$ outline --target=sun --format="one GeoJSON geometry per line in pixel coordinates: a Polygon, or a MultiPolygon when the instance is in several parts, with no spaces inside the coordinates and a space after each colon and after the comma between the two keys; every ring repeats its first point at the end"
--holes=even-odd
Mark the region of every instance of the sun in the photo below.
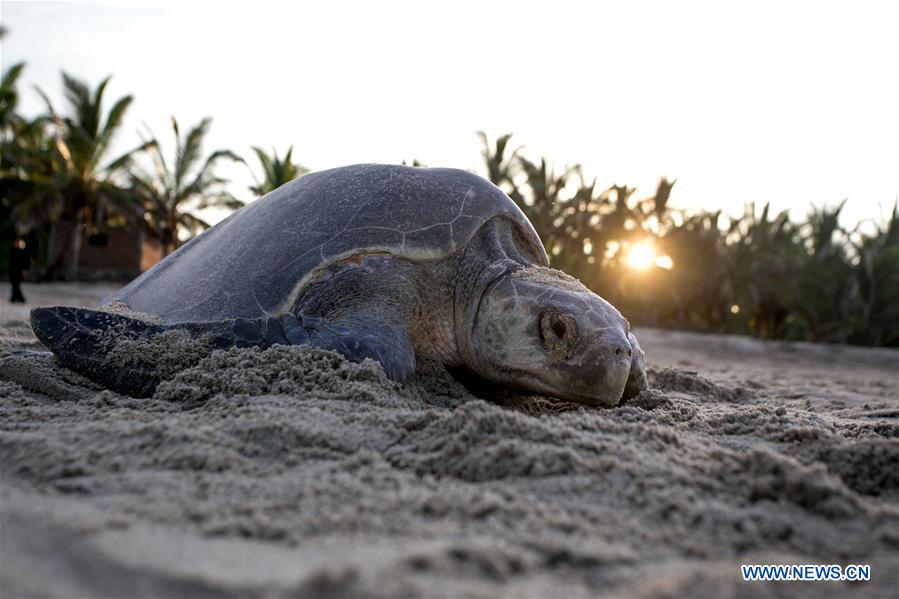
{"type": "Polygon", "coordinates": [[[656,257],[655,251],[650,241],[644,241],[631,246],[626,257],[626,261],[629,266],[637,270],[645,270],[649,268],[655,263],[656,257]]]}
{"type": "Polygon", "coordinates": [[[630,246],[625,259],[628,266],[636,270],[644,271],[654,266],[666,270],[671,270],[673,267],[673,262],[670,256],[658,254],[655,249],[651,240],[646,240],[630,246]]]}

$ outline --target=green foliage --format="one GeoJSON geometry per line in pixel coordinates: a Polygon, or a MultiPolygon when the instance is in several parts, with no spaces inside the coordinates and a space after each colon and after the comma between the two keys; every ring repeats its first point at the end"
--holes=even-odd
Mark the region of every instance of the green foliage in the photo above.
{"type": "MultiPolygon", "coordinates": [[[[498,137],[492,148],[486,135],[483,131],[479,131],[475,134],[482,140],[482,154],[487,170],[487,178],[493,183],[508,193],[514,193],[516,188],[513,182],[514,173],[513,169],[521,148],[517,148],[507,155],[508,145],[513,134],[506,134],[498,137]]],[[[515,199],[520,203],[520,197],[515,199]]]]}
{"type": "Polygon", "coordinates": [[[263,170],[263,177],[261,181],[256,178],[256,185],[250,187],[251,191],[258,196],[264,195],[292,180],[309,172],[306,168],[297,163],[292,163],[292,155],[293,147],[291,144],[282,160],[278,156],[277,152],[273,147],[271,155],[255,145],[252,149],[259,160],[263,170]]]}
{"type": "Polygon", "coordinates": [[[855,245],[857,253],[857,263],[854,269],[856,287],[859,292],[857,311],[854,311],[858,323],[849,340],[856,343],[875,345],[899,346],[899,201],[894,206],[888,222],[876,230],[875,234],[862,237],[855,245]]]}
{"type": "MultiPolygon", "coordinates": [[[[62,197],[57,188],[63,166],[48,127],[48,119],[41,117],[30,121],[17,114],[19,96],[17,85],[26,65],[19,63],[11,67],[4,73],[0,82],[0,215],[5,223],[16,223],[19,234],[27,232],[40,222],[59,216],[62,211],[62,197]]],[[[3,231],[4,235],[11,236],[13,231],[3,231]]]]}
{"type": "Polygon", "coordinates": [[[18,102],[18,80],[24,71],[25,63],[19,63],[10,67],[2,76],[0,80],[0,128],[5,134],[7,131],[19,117],[16,113],[18,102]]]}
{"type": "Polygon", "coordinates": [[[144,209],[143,218],[148,228],[162,240],[164,255],[179,245],[182,233],[194,235],[210,226],[194,213],[207,208],[220,208],[235,210],[244,204],[225,190],[227,180],[215,174],[214,170],[217,163],[223,159],[242,162],[241,158],[228,150],[217,150],[204,159],[202,145],[211,125],[211,118],[205,118],[182,136],[176,119],[172,116],[171,123],[175,141],[175,155],[171,165],[166,161],[159,142],[154,136],[145,146],[154,166],[151,171],[133,161],[129,161],[131,182],[144,209]]]}
{"type": "Polygon", "coordinates": [[[24,65],[14,65],[4,74],[0,87],[0,133],[2,137],[2,167],[0,171],[0,209],[24,232],[60,221],[68,222],[69,242],[50,260],[49,271],[65,265],[68,278],[75,279],[83,237],[126,223],[142,223],[162,240],[166,252],[178,243],[181,231],[193,235],[209,225],[190,211],[213,207],[234,209],[243,204],[223,189],[227,181],[214,174],[214,164],[222,159],[241,160],[230,151],[220,150],[203,159],[202,142],[211,122],[207,118],[181,138],[176,121],[172,120],[176,141],[175,157],[171,170],[163,157],[158,141],[152,139],[118,157],[110,159],[110,150],[133,100],[130,95],[116,99],[107,112],[103,104],[110,78],[105,79],[94,89],[66,73],[61,74],[67,111],[59,114],[43,91],[38,90],[46,103],[47,113],[29,122],[16,113],[18,98],[17,84],[24,65]],[[154,164],[152,171],[144,170],[135,158],[146,153],[154,164]]]}
{"type": "Polygon", "coordinates": [[[60,209],[51,212],[50,206],[42,200],[29,208],[32,213],[46,211],[44,218],[52,220],[56,214],[70,222],[69,246],[65,253],[67,278],[73,281],[77,276],[77,266],[84,235],[104,230],[108,225],[135,219],[140,213],[133,194],[119,184],[132,155],[138,148],[112,160],[108,159],[109,151],[133,98],[125,96],[115,101],[108,112],[104,111],[104,96],[110,77],[105,78],[92,92],[86,84],[63,72],[62,77],[68,112],[63,115],[57,113],[46,94],[39,90],[46,103],[54,150],[48,158],[55,164],[53,186],[62,204],[60,209]]]}

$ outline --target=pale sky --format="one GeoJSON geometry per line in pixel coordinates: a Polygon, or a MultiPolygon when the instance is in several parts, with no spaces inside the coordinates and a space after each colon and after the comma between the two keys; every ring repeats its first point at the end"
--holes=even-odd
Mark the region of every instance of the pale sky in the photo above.
{"type": "MultiPolygon", "coordinates": [[[[34,115],[44,107],[31,87],[37,83],[62,108],[60,68],[95,85],[108,73],[114,76],[107,93],[109,100],[131,92],[135,97],[116,149],[134,147],[143,121],[164,141],[169,141],[168,115],[176,115],[183,129],[207,115],[215,117],[207,150],[227,146],[251,160],[250,145],[275,146],[281,153],[293,142],[295,158],[313,170],[361,162],[396,162],[417,158],[426,164],[482,170],[475,130],[483,129],[493,137],[511,130],[532,156],[546,155],[559,165],[578,162],[603,186],[627,182],[649,195],[660,175],[678,179],[671,203],[740,213],[745,202],[770,203],[801,216],[811,203],[832,205],[848,197],[844,224],[872,218],[891,207],[899,192],[899,3],[891,2],[569,2],[379,2],[194,3],[150,4],[1,2],[0,20],[10,31],[2,43],[2,69],[23,60],[28,63],[22,88],[24,111],[34,115]]],[[[250,175],[244,167],[228,169],[236,196],[249,200],[250,175]]]]}

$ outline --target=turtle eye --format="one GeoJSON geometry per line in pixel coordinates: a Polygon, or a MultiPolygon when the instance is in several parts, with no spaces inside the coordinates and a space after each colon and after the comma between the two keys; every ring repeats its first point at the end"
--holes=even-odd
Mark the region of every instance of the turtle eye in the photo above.
{"type": "Polygon", "coordinates": [[[555,308],[547,308],[540,313],[539,326],[542,343],[552,358],[559,360],[566,360],[570,358],[579,337],[576,321],[573,316],[555,308]]]}

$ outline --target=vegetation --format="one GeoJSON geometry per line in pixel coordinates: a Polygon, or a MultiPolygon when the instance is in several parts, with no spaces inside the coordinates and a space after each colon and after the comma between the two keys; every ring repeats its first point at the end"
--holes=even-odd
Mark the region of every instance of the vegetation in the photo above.
{"type": "MultiPolygon", "coordinates": [[[[533,160],[513,145],[511,133],[492,141],[480,131],[486,175],[522,208],[544,242],[553,266],[573,274],[639,324],[728,333],[748,333],[763,337],[899,347],[899,204],[885,221],[872,229],[845,230],[838,222],[844,203],[832,208],[812,208],[804,222],[793,222],[785,212],[773,214],[769,206],[748,205],[741,216],[730,216],[718,211],[683,211],[668,205],[675,182],[662,178],[652,194],[641,198],[634,188],[621,184],[601,190],[577,165],[557,170],[548,159],[533,160]]],[[[175,147],[168,161],[154,136],[123,156],[109,159],[110,149],[133,98],[119,97],[107,112],[104,103],[108,77],[95,88],[63,73],[66,111],[60,115],[45,97],[46,113],[30,120],[19,114],[17,85],[25,65],[9,67],[0,81],[0,239],[10,239],[13,227],[20,233],[40,232],[46,239],[55,226],[69,232],[66,252],[43,256],[44,276],[63,274],[75,279],[82,238],[119,226],[139,227],[159,239],[165,253],[208,226],[196,212],[211,207],[232,210],[243,204],[227,192],[227,181],[214,172],[221,160],[243,161],[230,150],[218,150],[204,157],[203,143],[212,121],[206,118],[182,135],[176,120],[172,119],[175,147]]],[[[252,147],[263,171],[250,191],[261,196],[308,171],[293,161],[292,145],[283,157],[252,147]]]]}
{"type": "Polygon", "coordinates": [[[232,210],[242,207],[243,203],[226,191],[225,186],[229,181],[214,174],[215,164],[223,159],[242,161],[240,157],[229,150],[217,150],[203,160],[202,144],[211,124],[211,118],[205,118],[182,137],[176,119],[172,116],[171,123],[175,140],[175,159],[170,163],[165,160],[159,141],[154,138],[144,145],[151,156],[154,168],[150,171],[133,164],[130,173],[132,184],[143,204],[143,217],[146,225],[162,241],[164,257],[180,244],[182,232],[192,236],[208,228],[209,224],[196,215],[195,211],[211,208],[221,208],[232,210]]]}
{"type": "Polygon", "coordinates": [[[9,67],[0,81],[0,141],[3,150],[0,165],[0,238],[7,239],[13,235],[12,224],[18,234],[41,232],[44,247],[55,226],[67,236],[67,242],[52,255],[44,256],[43,277],[76,280],[83,239],[103,237],[108,229],[128,225],[146,230],[161,242],[163,256],[178,246],[183,237],[194,235],[210,226],[195,213],[207,208],[235,209],[243,205],[224,188],[228,182],[213,171],[221,159],[244,161],[230,150],[217,150],[204,159],[202,145],[212,121],[206,118],[181,137],[176,119],[171,119],[175,140],[174,160],[166,161],[159,141],[154,137],[123,155],[109,160],[110,150],[133,98],[127,95],[114,102],[108,113],[103,109],[108,77],[94,89],[64,72],[62,76],[67,112],[59,114],[43,91],[38,90],[45,102],[47,112],[29,121],[18,113],[18,82],[24,69],[23,63],[9,67]]]}
{"type": "Polygon", "coordinates": [[[19,222],[22,229],[33,228],[38,220],[46,216],[57,195],[55,184],[57,162],[55,158],[55,148],[46,127],[46,119],[40,118],[29,121],[17,113],[19,96],[17,87],[18,81],[24,70],[25,65],[20,63],[9,68],[0,79],[0,175],[0,188],[2,192],[2,213],[5,223],[19,222]],[[39,216],[32,212],[43,212],[39,216]]]}
{"type": "Polygon", "coordinates": [[[286,183],[309,172],[307,168],[292,162],[293,145],[289,147],[283,159],[278,158],[277,151],[273,148],[271,156],[255,145],[252,149],[261,163],[263,174],[262,180],[256,179],[256,184],[249,189],[258,196],[264,195],[286,183]]]}
{"type": "Polygon", "coordinates": [[[509,194],[528,216],[546,246],[552,266],[570,272],[615,305],[636,323],[713,332],[750,333],[765,338],[836,342],[899,347],[899,202],[884,223],[871,232],[847,231],[838,224],[845,201],[834,208],[812,208],[804,223],[792,222],[785,211],[773,216],[769,206],[748,205],[740,217],[730,217],[718,211],[689,212],[670,208],[668,201],[675,182],[662,179],[651,197],[637,198],[635,189],[620,185],[597,191],[596,181],[585,181],[579,165],[556,171],[545,158],[537,164],[511,149],[511,135],[504,135],[492,142],[481,132],[482,154],[489,179],[509,194]]]}
{"type": "Polygon", "coordinates": [[[70,228],[66,270],[69,280],[77,278],[78,259],[85,234],[99,234],[118,217],[122,221],[134,218],[135,201],[129,191],[118,184],[116,177],[121,175],[134,150],[111,161],[107,161],[113,141],[134,98],[130,95],[118,99],[105,116],[103,110],[104,96],[110,77],[105,78],[93,92],[82,82],[63,72],[63,85],[69,110],[67,115],[59,116],[46,96],[42,91],[52,125],[50,132],[56,150],[54,154],[59,166],[54,184],[62,207],[55,212],[70,221],[70,228]]]}

